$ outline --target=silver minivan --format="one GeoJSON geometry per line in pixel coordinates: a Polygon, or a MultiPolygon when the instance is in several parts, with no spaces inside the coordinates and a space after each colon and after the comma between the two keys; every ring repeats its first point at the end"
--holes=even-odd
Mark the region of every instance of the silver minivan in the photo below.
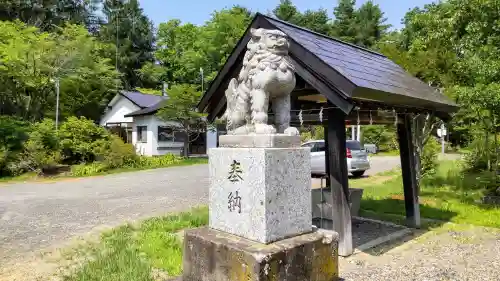
{"type": "MultiPolygon", "coordinates": [[[[368,154],[364,148],[362,147],[361,143],[355,140],[346,140],[346,147],[347,159],[346,157],[348,172],[357,177],[361,177],[370,167],[369,159],[368,158],[368,154]]],[[[302,147],[309,147],[311,150],[311,174],[323,175],[326,173],[325,162],[325,144],[324,140],[313,140],[302,144],[302,147]]]]}

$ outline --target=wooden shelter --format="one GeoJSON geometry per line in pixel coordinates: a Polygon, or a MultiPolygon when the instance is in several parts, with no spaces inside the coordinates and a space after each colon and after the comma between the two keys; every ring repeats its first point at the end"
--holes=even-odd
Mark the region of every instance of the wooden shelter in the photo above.
{"type": "Polygon", "coordinates": [[[230,80],[238,75],[250,36],[250,28],[278,29],[288,35],[290,43],[289,54],[296,71],[297,85],[291,95],[292,101],[292,124],[297,125],[310,124],[325,125],[326,158],[326,172],[331,196],[333,229],[340,234],[339,255],[349,255],[353,252],[349,203],[348,174],[346,162],[346,123],[357,124],[375,124],[394,123],[397,127],[399,141],[404,190],[406,214],[409,226],[420,227],[420,216],[418,200],[418,186],[416,174],[411,121],[412,114],[430,113],[446,121],[458,109],[455,103],[435,89],[409,74],[399,66],[381,54],[258,13],[254,18],[244,35],[239,41],[223,67],[206,91],[198,106],[199,110],[207,113],[210,121],[222,115],[226,107],[225,92],[230,80]]]}

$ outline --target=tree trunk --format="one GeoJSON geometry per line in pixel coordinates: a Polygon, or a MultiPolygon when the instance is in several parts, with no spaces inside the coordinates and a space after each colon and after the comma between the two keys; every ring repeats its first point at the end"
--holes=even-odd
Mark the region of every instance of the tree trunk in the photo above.
{"type": "Polygon", "coordinates": [[[186,125],[185,127],[186,135],[184,145],[184,153],[183,153],[186,158],[189,156],[189,152],[190,134],[190,129],[189,125],[186,125]]]}
{"type": "Polygon", "coordinates": [[[489,129],[486,123],[485,126],[485,149],[487,161],[487,170],[490,171],[491,171],[491,157],[489,147],[489,129]]]}
{"type": "Polygon", "coordinates": [[[494,168],[495,174],[495,184],[497,180],[498,170],[498,155],[499,153],[497,133],[496,114],[492,114],[494,136],[495,154],[494,168]]]}
{"type": "Polygon", "coordinates": [[[417,183],[417,188],[421,187],[420,186],[420,181],[423,175],[422,172],[421,160],[421,156],[423,152],[424,147],[431,136],[432,132],[439,122],[431,115],[420,115],[415,116],[412,123],[413,127],[413,134],[412,138],[415,148],[415,160],[417,183]]]}

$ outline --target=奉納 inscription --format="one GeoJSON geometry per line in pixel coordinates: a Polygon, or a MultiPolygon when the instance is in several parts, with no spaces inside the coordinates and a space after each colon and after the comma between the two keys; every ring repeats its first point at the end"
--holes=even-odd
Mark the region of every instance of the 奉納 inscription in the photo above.
{"type": "Polygon", "coordinates": [[[242,172],[243,172],[241,168],[241,163],[235,160],[233,160],[233,162],[230,166],[229,174],[228,175],[228,179],[232,182],[237,182],[244,179],[241,176],[242,172]]]}
{"type": "Polygon", "coordinates": [[[230,192],[228,198],[228,208],[230,212],[236,211],[237,209],[238,213],[241,213],[241,196],[239,196],[238,191],[235,191],[233,195],[233,192],[230,192]]]}

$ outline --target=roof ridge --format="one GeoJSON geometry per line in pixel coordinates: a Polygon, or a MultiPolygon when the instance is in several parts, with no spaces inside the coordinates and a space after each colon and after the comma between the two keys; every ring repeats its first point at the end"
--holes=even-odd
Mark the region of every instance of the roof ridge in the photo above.
{"type": "Polygon", "coordinates": [[[277,18],[265,15],[259,12],[256,14],[264,17],[268,19],[274,20],[287,25],[313,34],[338,42],[342,44],[348,45],[357,49],[365,51],[382,57],[387,58],[386,56],[382,54],[372,50],[356,45],[352,43],[346,42],[342,40],[329,36],[320,33],[288,22],[277,18]]]}

